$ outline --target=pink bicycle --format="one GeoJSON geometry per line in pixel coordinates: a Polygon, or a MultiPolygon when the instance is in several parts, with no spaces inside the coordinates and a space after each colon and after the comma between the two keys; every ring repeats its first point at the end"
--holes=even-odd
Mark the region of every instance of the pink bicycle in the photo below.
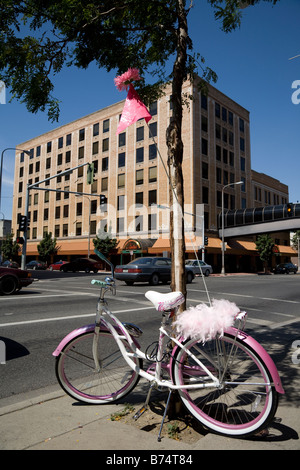
{"type": "MultiPolygon", "coordinates": [[[[116,293],[115,282],[112,277],[108,277],[103,281],[93,279],[92,284],[100,287],[95,323],[75,330],[66,336],[53,353],[56,358],[56,373],[59,383],[66,393],[80,401],[95,404],[102,404],[115,402],[131,392],[142,377],[150,382],[150,388],[144,405],[135,415],[136,419],[147,409],[152,389],[157,387],[169,390],[168,398],[158,437],[160,441],[161,431],[172,391],[177,390],[180,397],[189,412],[207,428],[214,432],[233,437],[245,437],[265,429],[273,419],[277,410],[279,394],[284,393],[276,367],[270,356],[257,341],[243,331],[246,316],[246,312],[234,313],[234,318],[238,325],[227,327],[221,333],[200,331],[185,339],[175,326],[174,316],[184,299],[180,292],[160,293],[149,290],[145,295],[162,314],[162,319],[157,343],[153,344],[142,353],[137,339],[142,333],[138,327],[130,323],[122,323],[109,309],[104,294],[109,291],[116,293]],[[143,363],[147,363],[147,368],[143,368],[143,363]]],[[[177,316],[183,319],[184,312],[177,316]]]]}

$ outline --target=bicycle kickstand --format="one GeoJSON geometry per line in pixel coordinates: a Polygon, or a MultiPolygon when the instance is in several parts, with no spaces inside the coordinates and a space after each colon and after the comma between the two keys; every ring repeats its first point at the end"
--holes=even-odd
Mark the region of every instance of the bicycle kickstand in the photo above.
{"type": "Polygon", "coordinates": [[[154,382],[153,381],[150,385],[149,390],[147,395],[146,400],[143,406],[137,411],[133,417],[134,420],[137,420],[148,408],[149,403],[151,394],[153,387],[157,384],[154,382]]]}
{"type": "Polygon", "coordinates": [[[167,400],[164,412],[161,424],[158,436],[158,442],[161,442],[161,434],[165,418],[168,410],[170,398],[172,393],[172,390],[169,390],[169,394],[167,400]]]}

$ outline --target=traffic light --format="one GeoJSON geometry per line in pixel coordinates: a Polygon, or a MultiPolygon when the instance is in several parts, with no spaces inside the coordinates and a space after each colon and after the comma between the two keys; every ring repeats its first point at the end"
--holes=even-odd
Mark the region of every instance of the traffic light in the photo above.
{"type": "Polygon", "coordinates": [[[28,231],[27,230],[27,217],[24,215],[19,215],[18,221],[19,225],[19,231],[24,232],[28,231]]]}
{"type": "Polygon", "coordinates": [[[287,214],[289,217],[293,215],[292,214],[293,204],[289,203],[287,205],[287,214]]]}
{"type": "Polygon", "coordinates": [[[87,184],[89,185],[93,183],[94,181],[94,163],[90,163],[92,164],[88,164],[87,171],[87,184]]]}
{"type": "Polygon", "coordinates": [[[23,245],[24,243],[24,238],[22,237],[17,237],[16,239],[16,243],[19,244],[23,245]]]}
{"type": "Polygon", "coordinates": [[[204,236],[204,245],[207,246],[208,244],[208,237],[206,236],[204,236]]]}
{"type": "Polygon", "coordinates": [[[105,205],[107,202],[107,198],[106,196],[101,194],[100,197],[100,205],[105,205]]]}

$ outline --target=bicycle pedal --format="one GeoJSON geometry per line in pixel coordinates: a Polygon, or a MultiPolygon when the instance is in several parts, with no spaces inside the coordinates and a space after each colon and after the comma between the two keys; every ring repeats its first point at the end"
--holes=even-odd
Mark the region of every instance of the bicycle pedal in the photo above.
{"type": "Polygon", "coordinates": [[[137,411],[133,417],[134,420],[138,420],[136,419],[140,418],[141,415],[147,411],[148,407],[144,406],[139,410],[137,411]]]}

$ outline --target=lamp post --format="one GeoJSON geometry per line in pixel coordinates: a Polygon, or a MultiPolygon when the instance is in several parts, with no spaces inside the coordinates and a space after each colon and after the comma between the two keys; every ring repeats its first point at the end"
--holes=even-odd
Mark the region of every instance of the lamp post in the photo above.
{"type": "Polygon", "coordinates": [[[25,153],[30,156],[31,156],[31,152],[29,151],[17,148],[6,148],[2,151],[1,156],[0,174],[0,209],[1,207],[1,198],[2,180],[2,174],[3,162],[3,158],[5,151],[10,150],[18,150],[25,153]]]}
{"type": "Polygon", "coordinates": [[[225,188],[235,185],[239,185],[244,183],[243,181],[239,181],[237,182],[231,183],[223,186],[222,191],[222,243],[221,247],[222,253],[222,265],[221,274],[224,275],[225,275],[225,265],[224,261],[225,255],[224,236],[224,192],[225,188]]]}

